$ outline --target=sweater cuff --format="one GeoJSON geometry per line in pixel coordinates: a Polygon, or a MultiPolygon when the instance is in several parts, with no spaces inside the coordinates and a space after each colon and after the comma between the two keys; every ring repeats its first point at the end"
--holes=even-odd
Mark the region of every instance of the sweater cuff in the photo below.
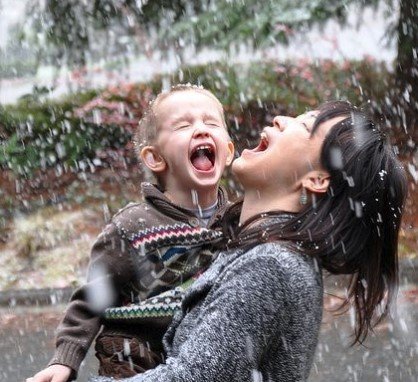
{"type": "Polygon", "coordinates": [[[73,371],[72,375],[76,375],[81,363],[85,357],[86,353],[79,344],[69,342],[65,342],[60,344],[57,348],[54,356],[49,363],[48,366],[56,364],[64,365],[70,367],[73,371]]]}

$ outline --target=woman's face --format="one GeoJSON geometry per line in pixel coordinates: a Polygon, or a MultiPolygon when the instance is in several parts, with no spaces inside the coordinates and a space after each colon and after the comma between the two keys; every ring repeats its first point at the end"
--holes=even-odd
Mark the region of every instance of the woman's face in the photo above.
{"type": "Polygon", "coordinates": [[[311,132],[318,111],[310,111],[295,118],[282,116],[276,116],[273,121],[273,126],[264,128],[258,146],[251,150],[245,149],[239,158],[234,161],[232,168],[234,173],[244,186],[251,185],[258,187],[273,187],[277,185],[287,187],[298,187],[298,183],[305,174],[312,170],[321,170],[320,161],[320,154],[323,141],[328,132],[338,119],[332,119],[321,124],[312,136],[311,132]]]}

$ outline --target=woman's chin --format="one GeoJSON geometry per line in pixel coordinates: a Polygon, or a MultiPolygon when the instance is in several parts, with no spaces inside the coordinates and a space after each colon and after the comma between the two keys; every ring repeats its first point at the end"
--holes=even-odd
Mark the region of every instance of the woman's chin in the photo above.
{"type": "Polygon", "coordinates": [[[252,171],[251,172],[247,165],[246,167],[243,163],[237,163],[236,165],[232,167],[232,173],[244,188],[249,184],[253,183],[254,175],[252,171]]]}
{"type": "Polygon", "coordinates": [[[231,170],[234,175],[238,177],[241,172],[242,172],[245,165],[243,160],[242,157],[238,157],[240,158],[235,159],[232,164],[231,166],[231,170]]]}

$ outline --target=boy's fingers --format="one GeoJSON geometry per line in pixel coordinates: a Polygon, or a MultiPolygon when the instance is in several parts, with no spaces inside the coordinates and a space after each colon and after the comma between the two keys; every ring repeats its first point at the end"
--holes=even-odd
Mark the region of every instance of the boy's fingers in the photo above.
{"type": "Polygon", "coordinates": [[[52,381],[52,377],[45,373],[45,371],[42,371],[38,373],[31,377],[26,379],[26,382],[50,382],[52,381]]]}
{"type": "Polygon", "coordinates": [[[26,382],[67,382],[71,374],[71,370],[68,366],[58,365],[52,365],[43,370],[31,377],[26,379],[26,382]]]}
{"type": "Polygon", "coordinates": [[[26,382],[48,382],[49,380],[50,379],[43,378],[40,376],[33,376],[35,377],[31,377],[27,379],[26,378],[26,382]]]}
{"type": "Polygon", "coordinates": [[[25,382],[42,382],[42,380],[36,377],[38,376],[36,374],[35,376],[27,378],[25,382]]]}
{"type": "Polygon", "coordinates": [[[51,378],[51,382],[66,382],[67,380],[67,378],[66,378],[61,375],[54,375],[52,379],[51,378]]]}
{"type": "Polygon", "coordinates": [[[38,377],[40,376],[35,375],[34,377],[27,378],[25,382],[47,382],[48,380],[44,378],[38,377]]]}

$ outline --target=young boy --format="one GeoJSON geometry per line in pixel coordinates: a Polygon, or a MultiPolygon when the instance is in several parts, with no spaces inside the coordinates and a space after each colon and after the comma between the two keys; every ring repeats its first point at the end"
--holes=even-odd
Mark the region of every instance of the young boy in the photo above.
{"type": "Polygon", "coordinates": [[[56,352],[48,367],[27,380],[33,382],[65,382],[74,378],[92,342],[102,326],[102,330],[96,341],[96,349],[100,364],[99,374],[120,377],[127,377],[154,367],[162,361],[162,338],[170,320],[149,318],[141,323],[125,321],[105,320],[102,314],[105,308],[111,306],[120,307],[139,302],[173,288],[209,264],[211,258],[207,251],[190,249],[201,244],[193,242],[193,233],[207,233],[210,242],[210,231],[205,228],[215,211],[226,204],[226,195],[218,185],[225,166],[230,164],[233,158],[234,148],[227,131],[222,105],[212,93],[200,87],[189,85],[178,85],[167,92],[159,94],[149,107],[139,125],[135,139],[138,153],[143,163],[156,177],[158,186],[147,183],[142,184],[143,202],[129,205],[117,213],[99,236],[92,249],[88,273],[88,283],[74,292],[64,317],[57,330],[56,352]],[[100,304],[100,299],[106,290],[113,291],[113,302],[105,301],[100,304]]]}

